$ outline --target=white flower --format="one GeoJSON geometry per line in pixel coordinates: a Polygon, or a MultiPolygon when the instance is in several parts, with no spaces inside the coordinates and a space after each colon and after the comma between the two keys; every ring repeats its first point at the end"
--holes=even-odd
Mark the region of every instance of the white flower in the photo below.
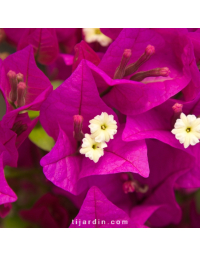
{"type": "Polygon", "coordinates": [[[97,42],[99,42],[100,45],[106,47],[104,46],[108,46],[112,41],[112,39],[108,37],[101,32],[99,28],[83,28],[83,33],[85,37],[85,41],[88,43],[97,42]]]}
{"type": "Polygon", "coordinates": [[[196,118],[196,116],[194,115],[190,115],[186,116],[185,114],[181,113],[180,117],[181,118],[176,120],[175,127],[176,128],[171,131],[174,135],[175,134],[176,139],[178,139],[181,144],[184,144],[184,148],[186,148],[190,145],[194,145],[198,143],[200,138],[200,118],[196,118]]]}
{"type": "Polygon", "coordinates": [[[90,122],[89,129],[90,127],[91,137],[95,139],[96,142],[101,142],[105,141],[107,142],[111,139],[113,139],[113,134],[114,136],[117,132],[117,124],[115,120],[114,119],[113,115],[109,115],[105,112],[102,112],[101,115],[98,115],[88,122],[90,122]]]}
{"type": "Polygon", "coordinates": [[[103,148],[107,147],[107,144],[104,142],[99,143],[97,142],[93,139],[91,137],[89,134],[85,134],[85,138],[83,140],[82,146],[80,150],[81,155],[82,154],[85,154],[85,156],[90,158],[90,160],[92,160],[96,163],[97,163],[100,157],[104,155],[104,151],[103,148]]]}

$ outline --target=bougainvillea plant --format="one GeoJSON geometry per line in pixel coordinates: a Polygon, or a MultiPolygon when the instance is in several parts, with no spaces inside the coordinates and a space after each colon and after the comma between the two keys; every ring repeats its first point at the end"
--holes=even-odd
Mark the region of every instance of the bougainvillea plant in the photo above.
{"type": "Polygon", "coordinates": [[[200,93],[200,29],[106,28],[30,28],[20,29],[2,28],[0,32],[0,227],[83,228],[143,228],[166,227],[200,227],[200,222],[200,93]]]}

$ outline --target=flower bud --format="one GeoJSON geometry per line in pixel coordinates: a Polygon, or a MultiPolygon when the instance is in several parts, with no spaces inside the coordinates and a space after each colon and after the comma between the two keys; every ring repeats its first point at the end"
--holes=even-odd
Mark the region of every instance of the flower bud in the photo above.
{"type": "Polygon", "coordinates": [[[11,88],[11,90],[9,96],[10,101],[13,103],[17,100],[17,84],[16,73],[14,71],[10,70],[7,74],[11,88]]]}
{"type": "MultiPolygon", "coordinates": [[[[147,186],[149,185],[142,185],[136,180],[132,177],[132,179],[124,182],[123,185],[123,190],[125,194],[134,192],[145,193],[147,192],[149,187],[147,186]]],[[[131,175],[133,174],[129,175],[129,176],[133,176],[131,175]]]]}
{"type": "Polygon", "coordinates": [[[125,75],[123,76],[127,76],[130,75],[134,73],[138,70],[140,66],[144,64],[155,52],[155,47],[151,45],[148,45],[145,50],[145,51],[136,62],[133,63],[126,67],[125,71],[125,75]]]}
{"type": "Polygon", "coordinates": [[[132,54],[132,53],[131,49],[125,49],[123,53],[123,54],[120,64],[117,68],[114,75],[114,79],[119,79],[123,78],[124,74],[125,74],[125,70],[126,66],[128,63],[132,54]]]}
{"type": "Polygon", "coordinates": [[[77,141],[81,141],[84,137],[84,135],[82,131],[82,129],[83,117],[80,115],[74,115],[73,118],[73,123],[74,127],[73,136],[77,141]]]}
{"type": "Polygon", "coordinates": [[[19,82],[19,84],[17,86],[17,106],[20,107],[24,106],[25,104],[26,87],[26,84],[23,82],[19,82]]]}
{"type": "Polygon", "coordinates": [[[146,78],[149,77],[156,77],[161,76],[166,77],[168,76],[170,72],[169,68],[165,67],[163,68],[156,68],[151,70],[139,72],[134,75],[130,78],[130,80],[137,81],[141,81],[146,78]]]}
{"type": "Polygon", "coordinates": [[[23,74],[19,73],[16,75],[17,80],[18,84],[20,82],[24,82],[24,78],[23,74]]]}
{"type": "Polygon", "coordinates": [[[155,53],[155,47],[151,45],[148,45],[145,50],[145,53],[146,57],[150,57],[149,58],[155,53]]]}
{"type": "Polygon", "coordinates": [[[123,190],[125,194],[134,192],[135,190],[134,181],[127,181],[123,183],[123,190]]]}
{"type": "Polygon", "coordinates": [[[183,104],[175,103],[172,107],[173,111],[173,115],[171,119],[171,124],[173,128],[175,124],[177,119],[179,119],[182,112],[183,104]]]}
{"type": "Polygon", "coordinates": [[[182,113],[183,104],[175,103],[172,107],[172,108],[174,112],[175,113],[179,115],[178,117],[180,117],[181,111],[182,113]]]}

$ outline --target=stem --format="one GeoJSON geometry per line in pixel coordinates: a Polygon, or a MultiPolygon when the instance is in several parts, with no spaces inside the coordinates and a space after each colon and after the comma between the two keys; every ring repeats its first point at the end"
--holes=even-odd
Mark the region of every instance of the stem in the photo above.
{"type": "Polygon", "coordinates": [[[102,97],[108,93],[110,92],[113,87],[114,86],[109,86],[109,88],[108,86],[106,90],[104,90],[101,94],[100,92],[100,97],[102,97]]]}
{"type": "Polygon", "coordinates": [[[7,99],[10,105],[15,109],[17,109],[16,105],[8,99],[7,99]]]}
{"type": "Polygon", "coordinates": [[[127,172],[128,177],[129,175],[130,180],[134,181],[133,174],[129,172],[127,172]]]}

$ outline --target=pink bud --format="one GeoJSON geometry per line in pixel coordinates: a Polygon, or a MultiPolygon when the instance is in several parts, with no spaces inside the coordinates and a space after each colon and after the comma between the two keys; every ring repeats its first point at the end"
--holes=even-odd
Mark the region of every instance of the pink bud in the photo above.
{"type": "Polygon", "coordinates": [[[123,190],[125,194],[134,192],[135,190],[134,181],[127,181],[123,183],[123,190]]]}
{"type": "Polygon", "coordinates": [[[131,49],[125,49],[122,56],[120,64],[117,68],[114,75],[114,79],[119,79],[123,78],[124,74],[125,74],[125,70],[126,66],[128,63],[132,54],[132,53],[131,49]]]}
{"type": "Polygon", "coordinates": [[[132,54],[132,50],[130,49],[125,49],[123,53],[123,57],[121,57],[127,59],[130,58],[132,54]]]}
{"type": "Polygon", "coordinates": [[[26,89],[26,84],[23,82],[19,82],[19,84],[17,86],[17,106],[20,107],[25,105],[25,101],[26,89]]]}
{"type": "Polygon", "coordinates": [[[148,45],[145,50],[146,56],[152,57],[151,56],[155,53],[155,47],[151,45],[148,45]]]}
{"type": "Polygon", "coordinates": [[[137,61],[127,66],[125,70],[125,75],[123,76],[128,76],[134,73],[138,70],[140,66],[144,64],[155,52],[155,47],[151,45],[148,45],[145,49],[144,53],[141,55],[137,61]]]}
{"type": "Polygon", "coordinates": [[[173,129],[176,122],[176,120],[180,118],[180,114],[182,113],[183,104],[175,103],[172,107],[173,111],[174,111],[173,115],[171,119],[171,125],[173,129]]]}
{"type": "Polygon", "coordinates": [[[9,96],[11,102],[14,103],[17,99],[17,84],[16,73],[14,71],[10,70],[7,74],[11,88],[11,90],[9,96]]]}
{"type": "Polygon", "coordinates": [[[19,73],[16,75],[17,80],[18,84],[20,82],[24,82],[24,78],[23,74],[19,73]]]}
{"type": "Polygon", "coordinates": [[[169,76],[170,72],[169,68],[167,67],[162,68],[158,69],[158,70],[157,76],[162,76],[166,77],[169,76]]]}
{"type": "Polygon", "coordinates": [[[83,117],[80,115],[74,115],[73,118],[74,129],[73,134],[74,138],[78,141],[81,141],[84,137],[84,133],[83,135],[82,129],[83,117]]]}
{"type": "Polygon", "coordinates": [[[183,104],[176,103],[172,106],[172,110],[173,109],[175,113],[179,113],[180,114],[182,112],[183,104]]]}

